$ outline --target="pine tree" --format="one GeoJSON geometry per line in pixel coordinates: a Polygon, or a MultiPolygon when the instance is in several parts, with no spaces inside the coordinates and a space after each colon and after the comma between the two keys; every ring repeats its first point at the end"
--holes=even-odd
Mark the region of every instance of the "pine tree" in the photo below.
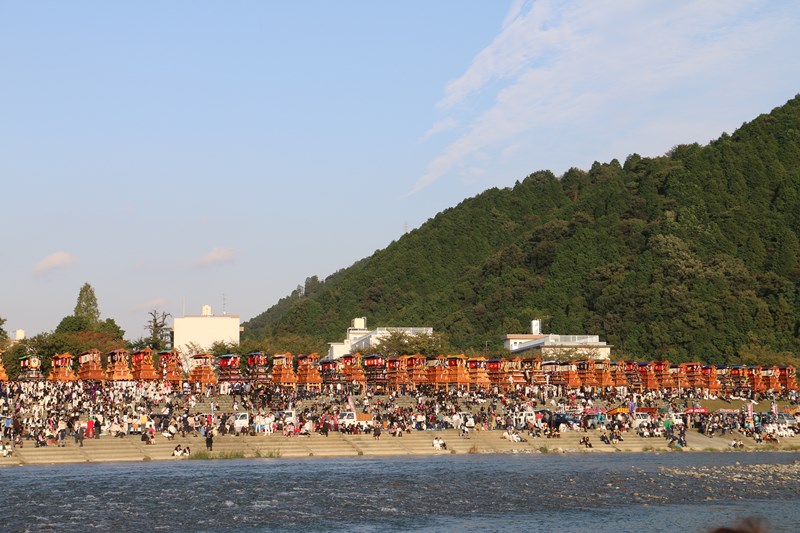
{"type": "Polygon", "coordinates": [[[85,283],[80,290],[74,312],[74,316],[85,320],[89,328],[93,328],[99,323],[100,315],[97,299],[93,288],[89,283],[85,283]]]}

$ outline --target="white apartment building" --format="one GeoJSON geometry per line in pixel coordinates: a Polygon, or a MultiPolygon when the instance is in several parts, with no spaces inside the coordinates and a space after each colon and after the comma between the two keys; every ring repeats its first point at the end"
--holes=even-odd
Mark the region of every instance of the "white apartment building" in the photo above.
{"type": "Polygon", "coordinates": [[[388,337],[390,334],[399,332],[404,333],[409,336],[424,335],[433,335],[433,327],[380,327],[373,330],[367,330],[367,317],[361,317],[352,319],[351,326],[347,330],[345,338],[342,342],[334,342],[328,343],[329,349],[325,360],[337,360],[346,354],[359,352],[364,353],[368,352],[379,344],[381,339],[388,337]]]}
{"type": "Polygon", "coordinates": [[[509,334],[502,336],[505,348],[514,354],[530,351],[536,351],[541,358],[558,360],[571,359],[591,359],[606,360],[610,359],[610,353],[612,346],[603,341],[599,341],[599,336],[593,335],[573,335],[541,334],[541,324],[539,320],[532,320],[531,325],[531,334],[509,334]]]}
{"type": "Polygon", "coordinates": [[[215,342],[221,342],[239,344],[241,329],[239,315],[213,315],[209,305],[203,305],[201,315],[187,315],[183,317],[173,319],[172,338],[172,345],[180,351],[184,358],[194,355],[190,346],[197,346],[204,351],[209,350],[215,342]]]}

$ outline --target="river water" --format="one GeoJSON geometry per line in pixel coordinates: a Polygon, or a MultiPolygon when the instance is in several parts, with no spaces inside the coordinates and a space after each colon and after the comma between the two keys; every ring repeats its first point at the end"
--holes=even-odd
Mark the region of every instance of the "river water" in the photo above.
{"type": "Polygon", "coordinates": [[[478,455],[329,459],[266,459],[30,466],[0,469],[0,502],[3,515],[0,531],[23,532],[107,531],[116,533],[151,531],[181,532],[330,531],[435,531],[474,532],[506,531],[623,532],[661,531],[700,532],[750,516],[766,517],[770,531],[800,531],[800,510],[797,503],[800,487],[798,476],[748,480],[748,468],[766,464],[775,471],[800,459],[797,453],[622,453],[616,454],[478,455]],[[708,467],[723,468],[737,465],[738,478],[684,474],[708,467]]]}

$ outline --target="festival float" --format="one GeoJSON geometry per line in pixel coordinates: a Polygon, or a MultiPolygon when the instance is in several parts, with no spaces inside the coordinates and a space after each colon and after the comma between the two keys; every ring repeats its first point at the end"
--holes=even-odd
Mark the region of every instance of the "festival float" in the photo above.
{"type": "Polygon", "coordinates": [[[427,384],[438,390],[440,388],[448,389],[447,388],[449,381],[449,369],[447,365],[446,355],[427,357],[427,384]]]}
{"type": "Polygon", "coordinates": [[[41,361],[37,354],[31,354],[20,357],[20,373],[17,380],[24,381],[39,381],[43,379],[43,376],[40,369],[41,365],[41,361]]]}
{"type": "Polygon", "coordinates": [[[594,389],[600,387],[600,383],[597,378],[597,366],[595,360],[591,359],[581,360],[576,362],[576,368],[577,376],[582,385],[582,386],[594,389]]]}
{"type": "Polygon", "coordinates": [[[102,381],[106,378],[102,366],[102,357],[100,352],[94,348],[79,355],[78,360],[79,365],[78,374],[79,381],[102,381]]]}
{"type": "Polygon", "coordinates": [[[406,365],[409,377],[414,387],[414,389],[427,384],[427,358],[420,354],[409,355],[406,365]]]}
{"type": "Polygon", "coordinates": [[[638,362],[638,370],[641,382],[642,392],[649,391],[655,391],[659,389],[659,384],[655,370],[655,362],[638,362]]]}
{"type": "Polygon", "coordinates": [[[721,385],[718,379],[717,370],[716,366],[712,365],[704,365],[701,370],[703,379],[702,378],[701,388],[705,389],[711,394],[717,395],[721,389],[721,385]]]}
{"type": "Polygon", "coordinates": [[[391,390],[403,392],[414,389],[414,385],[408,372],[408,364],[409,356],[406,355],[402,356],[396,356],[388,358],[387,363],[387,387],[391,390]]]}
{"type": "Polygon", "coordinates": [[[142,350],[135,352],[131,355],[132,375],[134,380],[139,381],[154,381],[158,379],[158,375],[155,370],[152,355],[152,351],[148,346],[142,350]]]}
{"type": "Polygon", "coordinates": [[[744,368],[744,371],[747,377],[748,383],[748,390],[761,393],[766,390],[762,376],[762,366],[751,365],[744,368]]]}
{"type": "Polygon", "coordinates": [[[688,362],[684,363],[680,363],[678,366],[683,369],[683,373],[685,374],[686,383],[686,387],[691,388],[702,388],[705,382],[702,370],[702,364],[698,362],[688,362]]]}
{"type": "Polygon", "coordinates": [[[248,378],[255,383],[266,383],[270,382],[270,375],[268,369],[268,355],[261,351],[247,353],[247,363],[249,370],[248,378]]]}
{"type": "Polygon", "coordinates": [[[351,384],[357,387],[364,387],[367,382],[366,376],[362,364],[362,356],[357,352],[356,354],[344,354],[339,360],[341,364],[341,370],[343,379],[349,384],[351,384]]]}
{"type": "Polygon", "coordinates": [[[129,353],[124,349],[119,349],[108,352],[107,356],[106,379],[110,381],[130,381],[134,379],[129,365],[129,353]]]}
{"type": "Polygon", "coordinates": [[[739,390],[749,390],[754,386],[751,383],[751,377],[749,370],[746,366],[737,365],[729,367],[728,380],[728,386],[725,388],[727,393],[732,393],[739,390]]]}
{"type": "Polygon", "coordinates": [[[780,379],[780,370],[778,366],[762,367],[762,378],[767,391],[778,393],[782,392],[782,387],[780,379]]]}
{"type": "Polygon", "coordinates": [[[273,357],[273,364],[271,376],[272,383],[281,387],[286,388],[296,389],[297,385],[297,376],[293,368],[293,356],[290,352],[283,354],[275,354],[273,357]]]}
{"type": "Polygon", "coordinates": [[[225,354],[218,357],[218,363],[219,373],[218,377],[220,382],[236,383],[244,381],[240,368],[241,359],[238,354],[225,354]]]}
{"type": "Polygon", "coordinates": [[[159,364],[163,381],[170,384],[174,389],[182,387],[185,378],[182,361],[179,352],[175,349],[163,350],[158,353],[159,360],[159,364]]]}
{"type": "Polygon", "coordinates": [[[669,367],[671,378],[675,388],[680,391],[684,390],[688,385],[688,380],[686,374],[686,368],[680,364],[669,367]]]}
{"type": "Polygon", "coordinates": [[[545,376],[545,380],[547,385],[563,386],[563,378],[559,370],[559,363],[556,361],[542,361],[542,370],[545,376]]]}
{"type": "Polygon", "coordinates": [[[717,375],[717,379],[720,385],[720,393],[724,394],[732,392],[733,388],[731,385],[730,372],[730,368],[726,366],[717,365],[716,368],[717,375]]]}
{"type": "Polygon", "coordinates": [[[542,361],[540,357],[526,357],[521,359],[521,368],[524,374],[527,383],[540,386],[547,384],[547,379],[542,368],[542,361]]]}
{"type": "Polygon", "coordinates": [[[477,356],[468,359],[466,364],[470,380],[470,387],[472,390],[487,389],[491,388],[491,382],[487,370],[487,359],[481,356],[477,356]]]}
{"type": "Polygon", "coordinates": [[[324,386],[334,386],[343,382],[343,377],[341,373],[341,363],[337,360],[325,359],[320,362],[320,371],[324,386]]]}
{"type": "Polygon", "coordinates": [[[779,367],[779,378],[781,385],[783,389],[789,391],[793,391],[798,390],[798,386],[795,367],[789,365],[785,366],[779,367]]]}
{"type": "Polygon", "coordinates": [[[630,388],[630,383],[628,379],[626,369],[627,365],[625,361],[612,361],[610,364],[610,370],[612,377],[614,388],[630,388]]]}
{"type": "Polygon", "coordinates": [[[582,383],[581,379],[578,373],[577,364],[572,361],[563,361],[558,363],[558,373],[562,376],[563,386],[569,389],[572,389],[581,387],[582,383]]]}
{"type": "Polygon", "coordinates": [[[667,360],[660,360],[658,361],[653,361],[652,365],[658,388],[662,390],[672,389],[676,387],[674,377],[671,371],[671,363],[667,360]]]}
{"type": "Polygon", "coordinates": [[[501,367],[506,375],[506,379],[511,389],[524,388],[527,383],[522,368],[522,359],[518,357],[511,358],[505,358],[501,360],[501,367]]]}
{"type": "Polygon", "coordinates": [[[307,390],[320,390],[322,386],[323,380],[318,367],[319,355],[315,353],[298,355],[297,385],[307,390]]]}
{"type": "Polygon", "coordinates": [[[369,386],[378,390],[385,390],[387,383],[386,357],[381,354],[372,354],[364,358],[364,370],[368,387],[369,386]]]}
{"type": "Polygon", "coordinates": [[[52,358],[52,363],[51,370],[48,376],[48,381],[57,382],[71,382],[77,380],[77,376],[72,367],[74,356],[68,352],[60,354],[55,354],[52,358]]]}
{"type": "Polygon", "coordinates": [[[607,360],[595,360],[595,379],[599,388],[604,389],[614,387],[614,379],[611,368],[611,362],[607,360]]]}
{"type": "Polygon", "coordinates": [[[625,361],[625,374],[628,382],[628,386],[632,391],[639,392],[644,392],[644,386],[641,375],[639,371],[639,363],[636,361],[625,361]]]}
{"type": "Polygon", "coordinates": [[[204,391],[211,385],[215,385],[218,381],[213,365],[214,357],[208,353],[196,354],[191,357],[193,364],[189,374],[188,381],[194,386],[200,385],[200,390],[204,391]]]}
{"type": "Polygon", "coordinates": [[[487,372],[492,386],[502,390],[507,390],[511,385],[504,369],[503,364],[503,359],[499,358],[488,360],[487,365],[487,372]]]}
{"type": "Polygon", "coordinates": [[[462,354],[452,355],[447,357],[448,377],[448,385],[450,388],[461,389],[468,389],[470,384],[470,378],[468,370],[466,366],[466,357],[462,354]]]}

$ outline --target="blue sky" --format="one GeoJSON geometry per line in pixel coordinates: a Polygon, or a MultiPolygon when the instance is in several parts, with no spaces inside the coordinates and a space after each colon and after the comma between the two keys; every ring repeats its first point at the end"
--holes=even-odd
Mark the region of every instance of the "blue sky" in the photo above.
{"type": "Polygon", "coordinates": [[[653,2],[460,1],[412,2],[13,2],[0,0],[0,220],[3,230],[0,312],[7,331],[48,332],[73,310],[81,284],[94,286],[103,318],[115,318],[131,340],[143,336],[148,309],[195,315],[206,302],[221,314],[224,293],[227,312],[249,320],[313,275],[324,277],[384,247],[443,210],[490,187],[505,187],[541,168],[557,173],[634,153],[654,157],[681,143],[705,143],[784,103],[800,91],[800,5],[791,1],[653,2]]]}

